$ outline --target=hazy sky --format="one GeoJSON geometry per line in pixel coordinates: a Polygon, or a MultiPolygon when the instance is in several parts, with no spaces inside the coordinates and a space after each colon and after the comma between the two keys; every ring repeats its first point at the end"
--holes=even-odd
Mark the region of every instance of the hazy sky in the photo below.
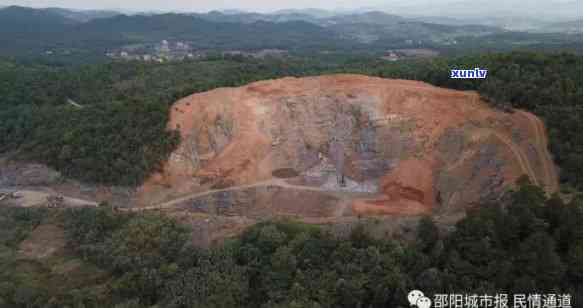
{"type": "MultiPolygon", "coordinates": [[[[353,9],[367,7],[375,7],[391,5],[409,4],[413,2],[426,2],[430,0],[315,0],[0,0],[0,6],[11,5],[19,5],[33,7],[62,7],[80,9],[122,9],[136,11],[146,11],[150,10],[165,11],[181,10],[182,11],[203,11],[227,9],[238,9],[261,12],[272,11],[280,9],[295,8],[324,8],[329,10],[342,9],[353,9]]],[[[455,0],[434,0],[431,2],[446,2],[455,0]]]]}

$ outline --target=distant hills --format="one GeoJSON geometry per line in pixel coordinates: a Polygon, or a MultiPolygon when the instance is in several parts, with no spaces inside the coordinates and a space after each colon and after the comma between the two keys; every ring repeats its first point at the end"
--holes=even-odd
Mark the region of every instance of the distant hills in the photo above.
{"type": "MultiPolygon", "coordinates": [[[[511,47],[514,43],[508,37],[517,38],[526,42],[538,44],[542,39],[524,34],[508,36],[508,31],[497,26],[497,22],[487,22],[477,17],[470,19],[456,17],[436,17],[428,16],[406,17],[379,11],[345,12],[336,12],[314,9],[278,11],[270,14],[236,11],[213,11],[208,13],[170,14],[141,14],[127,15],[112,11],[80,11],[57,8],[37,9],[12,6],[0,9],[0,55],[35,55],[61,53],[66,55],[91,53],[103,56],[108,51],[129,46],[142,48],[158,43],[163,40],[186,42],[191,49],[217,51],[240,50],[281,49],[300,52],[334,50],[356,52],[380,52],[396,48],[457,48],[456,44],[466,41],[479,45],[481,37],[488,38],[488,45],[497,47],[497,39],[504,36],[503,45],[511,47]]],[[[547,32],[553,29],[570,29],[579,27],[581,21],[570,24],[548,26],[542,22],[536,32],[547,32]]]]}
{"type": "Polygon", "coordinates": [[[433,22],[441,23],[458,24],[458,22],[499,27],[509,30],[522,31],[545,31],[546,24],[561,22],[583,18],[583,1],[577,0],[460,0],[441,1],[421,0],[410,4],[380,6],[378,10],[386,10],[407,17],[414,17],[433,22]]]}
{"type": "Polygon", "coordinates": [[[552,23],[545,26],[547,32],[554,32],[577,33],[583,33],[583,18],[581,19],[565,22],[552,23]]]}
{"type": "Polygon", "coordinates": [[[498,29],[482,27],[478,29],[459,28],[409,20],[401,17],[380,12],[339,15],[332,15],[318,10],[298,11],[283,11],[272,14],[210,12],[206,14],[180,14],[126,15],[103,11],[88,11],[82,12],[60,9],[35,9],[12,6],[0,10],[0,54],[38,53],[55,48],[73,50],[91,50],[102,53],[108,50],[128,45],[151,44],[164,40],[185,41],[194,49],[218,50],[275,48],[300,51],[330,49],[334,50],[373,49],[381,50],[396,46],[412,46],[415,39],[417,45],[435,43],[456,35],[481,35],[498,31],[498,29]]]}
{"type": "Polygon", "coordinates": [[[0,32],[29,31],[47,30],[45,27],[62,29],[69,25],[75,24],[74,20],[67,18],[56,12],[48,9],[42,10],[14,6],[13,6],[0,9],[0,32]]]}
{"type": "Polygon", "coordinates": [[[125,41],[130,44],[158,42],[162,40],[173,40],[189,42],[192,47],[199,49],[213,49],[224,50],[231,49],[292,48],[296,45],[306,48],[317,48],[335,43],[338,39],[335,34],[317,25],[301,21],[293,21],[278,23],[260,21],[249,23],[215,22],[193,16],[177,14],[162,14],[164,15],[143,16],[139,15],[135,16],[118,15],[111,18],[94,20],[74,28],[72,33],[92,40],[105,41],[115,38],[121,42],[125,41]]]}
{"type": "Polygon", "coordinates": [[[16,6],[0,7],[0,20],[3,24],[16,23],[18,18],[22,18],[19,23],[23,24],[31,22],[34,24],[42,23],[47,25],[56,24],[61,24],[68,25],[81,22],[87,22],[95,19],[112,17],[120,14],[119,12],[111,11],[87,10],[81,11],[58,8],[35,9],[26,7],[16,6]],[[33,19],[38,18],[38,20],[33,19]]]}
{"type": "Polygon", "coordinates": [[[0,10],[0,54],[18,54],[24,51],[36,53],[55,48],[66,49],[88,49],[97,51],[102,53],[111,48],[117,48],[131,44],[144,44],[157,42],[167,39],[188,41],[196,48],[221,50],[243,48],[243,49],[289,47],[297,45],[303,48],[319,47],[323,44],[335,45],[337,37],[332,32],[312,23],[297,21],[278,23],[259,21],[248,23],[240,23],[213,21],[183,14],[139,15],[130,16],[124,15],[104,16],[112,13],[103,12],[71,16],[68,12],[52,9],[34,9],[19,7],[9,7],[0,10]]]}
{"type": "Polygon", "coordinates": [[[372,11],[360,13],[339,14],[335,15],[331,12],[326,13],[315,10],[288,10],[267,14],[251,13],[227,14],[216,11],[205,14],[194,14],[199,18],[215,22],[226,22],[251,23],[262,21],[276,23],[295,21],[301,21],[311,23],[330,30],[340,37],[358,43],[366,44],[379,43],[386,45],[393,43],[404,42],[413,40],[417,41],[434,42],[444,41],[463,35],[478,36],[503,31],[499,28],[475,25],[469,27],[460,25],[446,25],[434,24],[420,20],[410,19],[377,11],[372,11]]]}
{"type": "Polygon", "coordinates": [[[53,12],[66,18],[78,22],[87,22],[95,19],[112,17],[121,14],[120,12],[103,10],[83,10],[81,11],[77,10],[73,10],[58,8],[49,8],[44,10],[46,11],[53,12]]]}
{"type": "Polygon", "coordinates": [[[464,19],[469,19],[479,17],[480,19],[502,17],[502,18],[515,17],[537,19],[543,22],[575,19],[583,17],[583,2],[579,0],[466,0],[456,0],[442,1],[420,0],[405,4],[397,5],[392,4],[378,7],[377,9],[391,12],[405,16],[431,16],[452,17],[464,19]]]}

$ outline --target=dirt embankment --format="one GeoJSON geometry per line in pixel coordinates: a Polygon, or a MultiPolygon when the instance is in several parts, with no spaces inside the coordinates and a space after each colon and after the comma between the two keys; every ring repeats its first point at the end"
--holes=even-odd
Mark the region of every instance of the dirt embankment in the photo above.
{"type": "Polygon", "coordinates": [[[534,140],[533,144],[536,149],[537,155],[542,166],[542,183],[540,183],[545,189],[548,192],[554,192],[558,191],[559,187],[558,173],[556,167],[553,162],[552,156],[550,155],[548,143],[548,135],[543,121],[532,114],[524,111],[519,111],[519,113],[528,119],[533,128],[534,140]]]}
{"type": "Polygon", "coordinates": [[[390,80],[354,75],[335,75],[304,78],[288,78],[259,82],[238,88],[224,88],[190,96],[178,101],[172,108],[169,128],[179,130],[184,140],[164,167],[164,171],[151,177],[138,193],[138,202],[144,209],[161,208],[181,208],[208,214],[214,211],[244,216],[260,210],[277,215],[283,208],[289,214],[308,216],[318,207],[321,218],[343,217],[361,215],[418,215],[430,213],[455,213],[486,198],[494,198],[524,173],[551,193],[557,189],[556,171],[547,149],[545,132],[541,120],[526,112],[505,113],[489,108],[476,93],[447,90],[416,81],[390,80]],[[313,193],[325,196],[337,205],[311,203],[321,199],[310,197],[313,193]],[[297,195],[297,199],[283,197],[291,192],[297,195]],[[195,206],[203,201],[211,206],[195,206]]]}
{"type": "MultiPolygon", "coordinates": [[[[238,216],[285,215],[324,220],[362,215],[410,216],[432,213],[455,213],[484,199],[493,198],[524,173],[551,193],[558,189],[557,171],[548,150],[548,142],[543,122],[532,114],[521,111],[505,113],[489,108],[476,93],[447,90],[416,81],[390,80],[353,75],[336,75],[305,78],[289,78],[258,82],[239,88],[223,88],[187,97],[173,105],[168,127],[180,131],[183,142],[166,163],[163,172],[154,175],[141,187],[134,199],[129,193],[118,193],[117,201],[130,205],[132,199],[141,210],[164,209],[184,209],[196,213],[238,216]]],[[[19,192],[19,200],[2,200],[3,205],[42,206],[50,195],[65,195],[65,203],[72,206],[95,206],[97,202],[87,200],[109,201],[114,189],[90,187],[62,179],[59,174],[39,165],[6,164],[3,160],[0,170],[0,189],[19,192]]]]}

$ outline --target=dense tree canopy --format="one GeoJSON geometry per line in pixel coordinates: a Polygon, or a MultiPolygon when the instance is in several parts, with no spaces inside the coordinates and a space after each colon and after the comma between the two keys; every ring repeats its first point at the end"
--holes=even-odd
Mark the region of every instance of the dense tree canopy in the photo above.
{"type": "MultiPolygon", "coordinates": [[[[583,215],[583,202],[577,198],[566,204],[557,197],[547,198],[541,189],[525,181],[501,204],[483,204],[457,223],[453,232],[441,235],[430,218],[423,218],[418,227],[416,240],[408,242],[372,238],[368,232],[368,223],[364,220],[354,228],[349,238],[340,238],[320,227],[286,221],[261,223],[249,229],[240,237],[206,250],[192,247],[188,240],[188,229],[169,218],[153,214],[126,214],[114,213],[107,209],[69,209],[56,218],[64,227],[68,246],[72,254],[84,261],[86,267],[96,266],[107,273],[107,278],[77,277],[79,286],[63,291],[54,290],[42,283],[56,273],[31,277],[40,281],[32,284],[21,272],[19,277],[10,267],[3,267],[2,277],[14,282],[10,285],[0,284],[0,300],[16,307],[322,307],[407,307],[406,294],[412,289],[422,289],[430,298],[435,294],[520,294],[539,293],[572,294],[572,307],[581,307],[583,288],[583,230],[580,225],[583,215]],[[87,283],[104,284],[88,292],[87,283]],[[35,296],[22,297],[25,291],[35,296]]],[[[0,219],[21,232],[2,235],[0,244],[12,247],[24,238],[31,227],[49,221],[41,210],[13,209],[0,211],[0,219]]],[[[7,266],[13,266],[16,262],[10,254],[0,254],[7,266]]]]}
{"type": "Polygon", "coordinates": [[[209,61],[165,64],[115,63],[77,67],[58,67],[33,64],[18,64],[8,61],[0,62],[0,152],[13,153],[15,157],[39,161],[57,169],[67,176],[90,182],[134,186],[139,184],[165,160],[178,143],[179,137],[175,132],[166,130],[169,106],[177,99],[190,94],[222,86],[237,86],[251,81],[285,75],[303,74],[320,67],[304,68],[300,63],[296,66],[281,62],[265,63],[235,58],[230,60],[217,59],[209,61]]]}

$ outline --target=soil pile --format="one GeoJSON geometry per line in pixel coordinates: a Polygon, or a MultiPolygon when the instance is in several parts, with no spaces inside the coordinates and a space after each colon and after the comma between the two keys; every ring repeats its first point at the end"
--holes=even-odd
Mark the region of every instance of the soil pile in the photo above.
{"type": "Polygon", "coordinates": [[[557,190],[556,169],[546,148],[547,141],[543,124],[536,116],[522,111],[507,113],[491,109],[475,92],[463,92],[439,88],[417,81],[392,80],[355,75],[334,75],[321,77],[291,78],[258,82],[239,88],[222,88],[184,98],[173,105],[168,128],[181,131],[182,142],[160,173],[154,175],[139,189],[138,202],[142,207],[170,207],[223,216],[266,217],[276,215],[289,215],[314,219],[366,215],[386,215],[405,216],[432,213],[456,213],[475,203],[496,197],[521,176],[526,175],[549,192],[557,190]]]}

